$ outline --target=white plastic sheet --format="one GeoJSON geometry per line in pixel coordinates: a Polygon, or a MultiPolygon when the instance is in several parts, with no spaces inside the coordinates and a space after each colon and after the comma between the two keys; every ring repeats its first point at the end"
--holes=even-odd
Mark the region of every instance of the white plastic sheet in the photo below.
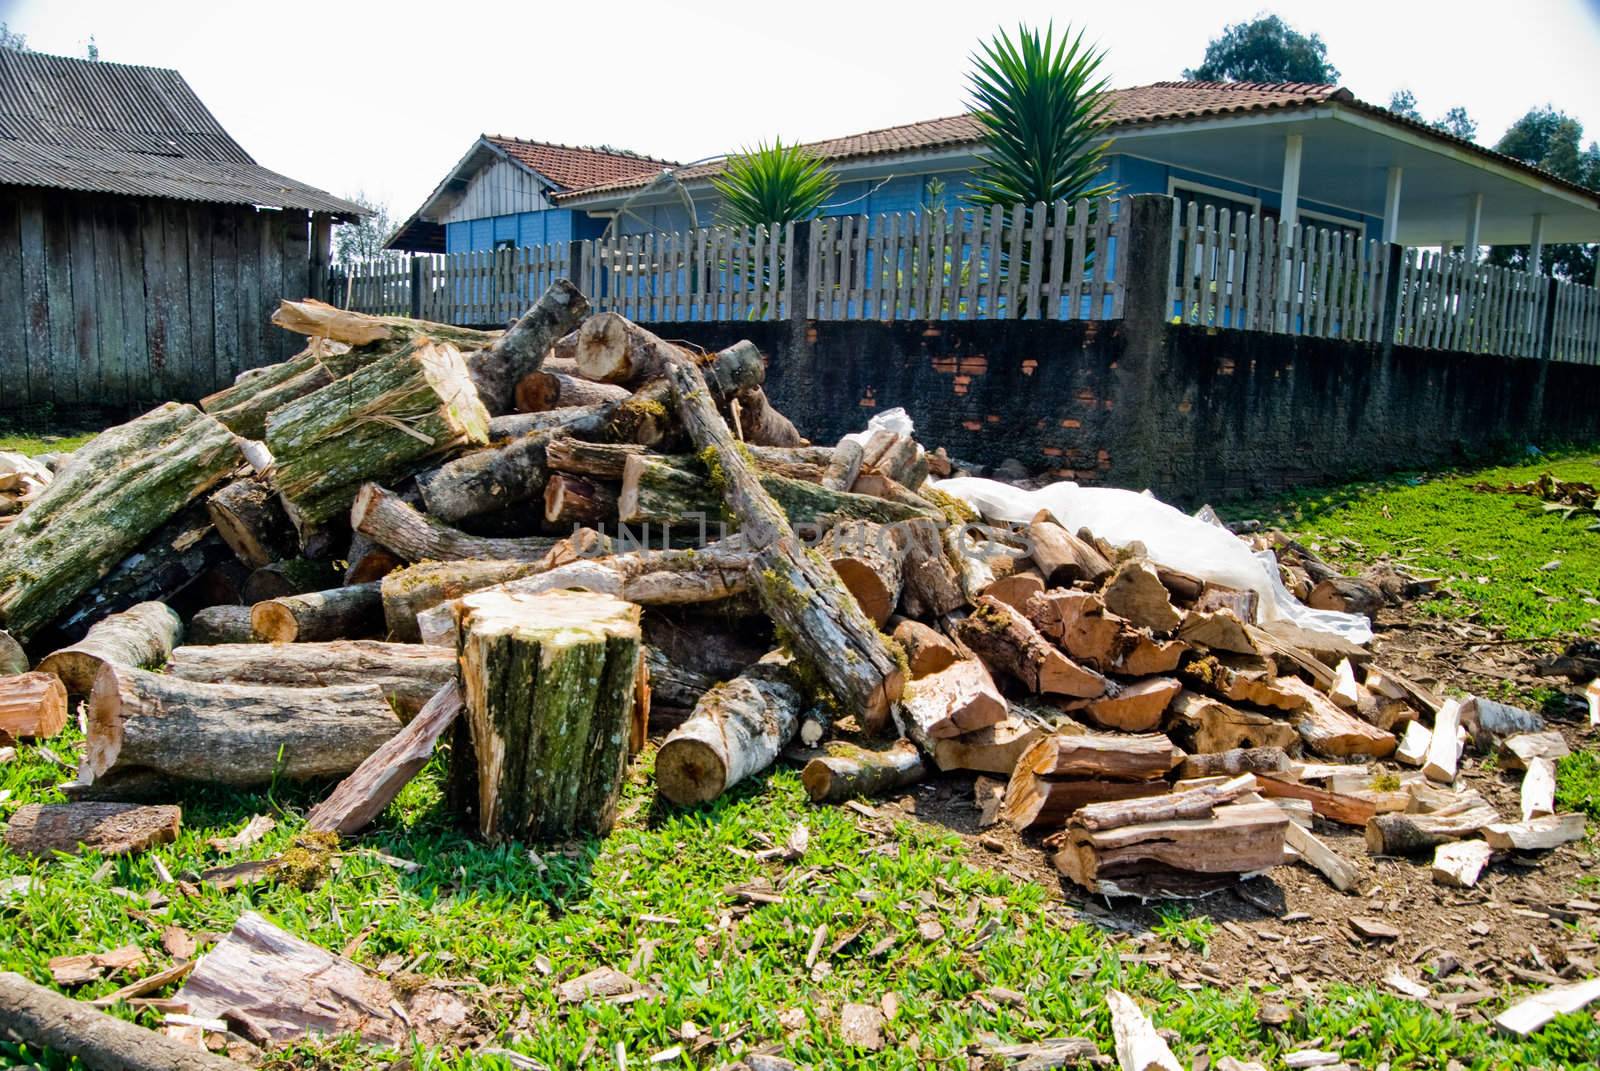
{"type": "Polygon", "coordinates": [[[865,430],[845,436],[846,439],[865,445],[873,433],[883,429],[898,435],[910,436],[914,435],[914,425],[907,412],[902,407],[895,407],[871,417],[865,430]]]}

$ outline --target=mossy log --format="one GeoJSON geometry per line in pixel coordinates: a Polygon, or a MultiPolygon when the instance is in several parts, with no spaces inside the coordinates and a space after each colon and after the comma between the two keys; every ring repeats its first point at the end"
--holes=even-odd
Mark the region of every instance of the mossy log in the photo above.
{"type": "Polygon", "coordinates": [[[233,480],[211,495],[207,502],[207,511],[218,533],[242,563],[253,569],[295,556],[299,547],[299,538],[277,493],[267,481],[259,477],[245,477],[233,480]]]}
{"type": "MultiPolygon", "coordinates": [[[[552,439],[547,446],[546,459],[549,470],[613,480],[621,480],[628,457],[650,453],[647,448],[639,444],[590,442],[571,436],[552,439]]],[[[768,447],[746,443],[746,448],[763,474],[775,474],[820,484],[832,455],[831,449],[818,447],[768,447]]],[[[699,459],[687,454],[669,455],[653,454],[657,459],[677,467],[703,473],[706,469],[699,459]]]]}
{"type": "MultiPolygon", "coordinates": [[[[683,426],[676,411],[672,389],[666,378],[658,378],[643,384],[626,400],[614,406],[600,429],[587,437],[603,442],[640,444],[664,453],[681,448],[685,439],[683,426]]],[[[757,348],[746,340],[713,354],[701,355],[673,347],[679,358],[700,367],[714,403],[725,408],[744,392],[758,387],[765,377],[764,363],[757,348]]]]}
{"type": "Polygon", "coordinates": [[[457,611],[461,675],[477,781],[477,817],[480,833],[488,839],[554,840],[610,831],[625,771],[640,668],[639,607],[605,596],[567,590],[528,596],[495,591],[474,593],[460,600],[457,611]]]}
{"type": "Polygon", "coordinates": [[[53,674],[41,671],[16,674],[0,677],[0,739],[8,743],[15,740],[51,737],[60,732],[66,723],[68,711],[68,691],[59,678],[53,674]]]}
{"type": "Polygon", "coordinates": [[[270,414],[265,439],[275,459],[271,480],[300,522],[315,525],[346,511],[361,483],[401,478],[425,467],[429,459],[464,446],[485,444],[488,440],[488,415],[474,389],[461,354],[454,346],[421,338],[397,353],[383,358],[270,414]]]}
{"type": "Polygon", "coordinates": [[[106,430],[75,452],[72,459],[26,510],[0,532],[0,624],[24,642],[65,610],[178,511],[218,483],[243,461],[231,431],[193,406],[168,403],[128,423],[106,430]]]}
{"type": "Polygon", "coordinates": [[[370,537],[408,562],[474,559],[535,561],[544,558],[559,541],[548,538],[493,538],[474,536],[453,528],[419,512],[398,495],[374,483],[366,483],[356,494],[351,510],[351,523],[354,530],[370,537]]]}
{"type": "Polygon", "coordinates": [[[574,436],[597,435],[604,429],[619,403],[596,403],[591,405],[568,407],[540,412],[506,414],[492,417],[489,426],[489,440],[491,445],[503,445],[534,432],[555,431],[574,436]]]}
{"type": "Polygon", "coordinates": [[[417,619],[419,614],[476,590],[484,589],[538,571],[537,562],[464,560],[441,562],[423,562],[401,568],[383,577],[380,587],[386,630],[389,636],[400,642],[417,643],[421,639],[417,619]]]}
{"type": "Polygon", "coordinates": [[[251,607],[251,625],[256,634],[269,643],[312,642],[369,637],[382,634],[384,622],[380,581],[372,582],[258,602],[251,607]]]}
{"type": "Polygon", "coordinates": [[[217,605],[202,609],[191,617],[186,630],[186,639],[193,645],[245,644],[257,642],[250,618],[250,607],[241,605],[217,605]]]}
{"type": "Polygon", "coordinates": [[[202,683],[303,687],[374,685],[409,720],[443,684],[455,678],[456,665],[453,653],[438,647],[370,640],[339,641],[294,644],[240,643],[213,646],[185,645],[172,650],[165,673],[180,679],[202,683]]]}
{"type": "Polygon", "coordinates": [[[40,662],[38,670],[57,675],[72,695],[87,696],[101,668],[107,663],[144,668],[158,668],[181,641],[183,633],[182,623],[177,613],[164,603],[152,601],[138,604],[125,611],[111,615],[96,623],[78,643],[51,653],[40,662]]]}
{"type": "Polygon", "coordinates": [[[900,740],[881,750],[871,750],[843,741],[831,741],[824,745],[825,754],[810,760],[802,770],[802,783],[813,803],[838,803],[859,796],[879,796],[921,781],[927,772],[917,748],[907,740],[900,740]]]}
{"type": "Polygon", "coordinates": [[[544,429],[533,431],[500,445],[469,453],[418,475],[417,485],[429,515],[442,522],[453,524],[469,518],[501,511],[514,506],[540,500],[546,479],[545,451],[548,441],[566,429],[544,429]]]}
{"type": "Polygon", "coordinates": [[[347,774],[402,726],[379,687],[370,684],[313,688],[199,683],[142,670],[107,665],[97,679],[88,703],[89,725],[82,772],[95,781],[113,781],[132,770],[145,770],[181,780],[241,787],[270,784],[276,777],[298,780],[347,774]]]}
{"type": "Polygon", "coordinates": [[[265,566],[250,573],[241,591],[242,600],[248,604],[328,589],[339,585],[343,579],[336,564],[328,561],[305,558],[293,558],[265,566]]]}
{"type": "Polygon", "coordinates": [[[905,545],[898,529],[887,525],[865,521],[849,521],[832,526],[817,548],[854,596],[864,612],[880,628],[886,623],[899,602],[903,583],[903,564],[906,556],[905,545]]]}
{"type": "Polygon", "coordinates": [[[570,407],[619,402],[627,398],[631,392],[621,386],[594,382],[576,375],[547,369],[529,373],[519,380],[514,391],[515,408],[521,413],[539,413],[570,407]]]}
{"type": "Polygon", "coordinates": [[[490,413],[499,414],[511,411],[515,388],[522,378],[538,371],[547,351],[554,342],[574,329],[589,316],[589,301],[569,280],[559,279],[552,283],[512,327],[488,344],[467,357],[467,367],[479,398],[490,413]]]}
{"type": "Polygon", "coordinates": [[[692,715],[669,735],[656,755],[655,779],[658,790],[672,802],[684,807],[713,801],[737,783],[769,766],[798,731],[803,702],[802,688],[788,655],[774,651],[733,679],[708,690],[696,704],[692,715]]]}
{"type": "Polygon", "coordinates": [[[375,344],[353,350],[346,344],[323,338],[311,338],[305,350],[288,360],[242,373],[231,386],[200,399],[199,407],[241,437],[258,441],[264,437],[267,416],[271,411],[325,386],[389,351],[393,344],[375,344]]]}
{"type": "MultiPolygon", "coordinates": [[[[641,454],[627,458],[618,503],[618,519],[625,524],[676,524],[722,514],[722,496],[718,489],[719,470],[714,466],[708,475],[654,456],[641,454]]],[[[826,527],[843,520],[866,520],[885,525],[929,517],[928,512],[880,498],[827,490],[818,483],[765,473],[758,465],[751,468],[763,489],[776,503],[791,523],[826,527]]]]}

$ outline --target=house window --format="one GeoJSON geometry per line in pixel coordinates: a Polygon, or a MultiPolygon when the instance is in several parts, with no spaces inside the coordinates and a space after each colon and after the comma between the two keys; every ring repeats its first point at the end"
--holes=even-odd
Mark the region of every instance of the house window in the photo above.
{"type": "Polygon", "coordinates": [[[1347,234],[1352,235],[1358,242],[1365,237],[1365,223],[1302,208],[1298,212],[1302,226],[1314,227],[1320,231],[1327,231],[1331,240],[1347,234]]]}
{"type": "Polygon", "coordinates": [[[516,247],[516,239],[508,237],[496,240],[493,245],[494,250],[511,249],[516,247]]]}
{"type": "Polygon", "coordinates": [[[1198,219],[1203,222],[1206,208],[1214,208],[1219,216],[1223,210],[1228,210],[1236,218],[1241,214],[1258,214],[1262,205],[1259,198],[1245,194],[1181,180],[1169,178],[1169,194],[1176,200],[1180,220],[1188,220],[1188,205],[1195,204],[1198,219]]]}

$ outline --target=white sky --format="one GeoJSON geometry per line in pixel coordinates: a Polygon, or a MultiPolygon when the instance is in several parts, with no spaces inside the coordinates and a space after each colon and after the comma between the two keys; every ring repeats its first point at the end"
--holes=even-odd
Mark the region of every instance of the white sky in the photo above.
{"type": "MultiPolygon", "coordinates": [[[[306,0],[0,0],[0,18],[38,50],[81,56],[92,33],[105,60],[178,68],[230,133],[263,165],[339,194],[363,190],[389,202],[397,220],[409,215],[481,131],[573,144],[608,144],[685,162],[763,139],[815,140],[963,111],[969,52],[999,26],[1074,18],[1077,5],[1000,1],[952,4],[821,0],[738,4],[713,0],[519,0],[515,3],[306,0]]],[[[1367,101],[1386,104],[1392,89],[1411,88],[1427,118],[1461,103],[1479,123],[1479,140],[1490,145],[1528,108],[1551,103],[1584,121],[1587,139],[1600,138],[1600,0],[1494,1],[1346,0],[1271,4],[1265,0],[1125,0],[1088,6],[1087,36],[1105,48],[1113,86],[1179,78],[1223,25],[1275,10],[1301,31],[1320,33],[1345,86],[1367,101]]]]}

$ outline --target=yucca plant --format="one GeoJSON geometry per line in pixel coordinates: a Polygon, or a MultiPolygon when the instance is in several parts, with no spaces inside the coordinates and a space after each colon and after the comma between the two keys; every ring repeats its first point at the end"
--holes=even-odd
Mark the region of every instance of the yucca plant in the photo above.
{"type": "Polygon", "coordinates": [[[820,158],[798,145],[785,145],[778,139],[770,146],[762,142],[753,150],[747,149],[729,158],[721,175],[713,178],[712,183],[722,199],[718,219],[730,225],[753,226],[803,220],[815,215],[837,186],[837,179],[820,158]]]}

